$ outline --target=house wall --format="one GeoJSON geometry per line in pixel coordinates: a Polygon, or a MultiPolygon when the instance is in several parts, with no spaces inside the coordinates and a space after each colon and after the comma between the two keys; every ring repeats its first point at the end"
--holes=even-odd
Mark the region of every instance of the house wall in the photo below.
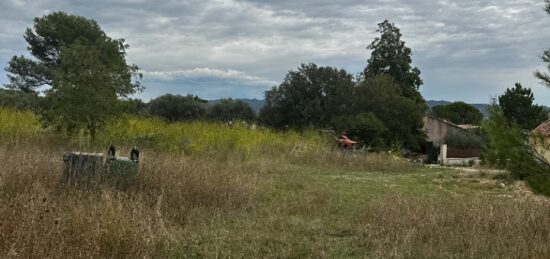
{"type": "Polygon", "coordinates": [[[535,148],[538,153],[543,155],[546,159],[546,160],[550,162],[550,136],[543,138],[531,138],[531,142],[532,144],[535,148]]]}
{"type": "Polygon", "coordinates": [[[454,127],[446,123],[428,116],[424,116],[423,120],[424,124],[423,129],[426,134],[427,138],[428,141],[434,143],[441,144],[449,132],[452,131],[457,130],[454,127]]]}

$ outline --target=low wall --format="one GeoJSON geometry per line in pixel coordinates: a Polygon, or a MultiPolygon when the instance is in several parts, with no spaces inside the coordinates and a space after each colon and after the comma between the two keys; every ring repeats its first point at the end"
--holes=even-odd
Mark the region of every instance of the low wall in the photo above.
{"type": "Polygon", "coordinates": [[[442,144],[440,147],[439,163],[442,165],[465,166],[478,165],[480,162],[479,156],[482,150],[478,149],[460,149],[448,148],[446,144],[442,144]]]}

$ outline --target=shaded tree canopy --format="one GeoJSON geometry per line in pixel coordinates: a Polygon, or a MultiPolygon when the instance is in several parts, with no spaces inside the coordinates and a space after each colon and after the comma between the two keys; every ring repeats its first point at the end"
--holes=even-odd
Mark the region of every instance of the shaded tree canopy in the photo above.
{"type": "Polygon", "coordinates": [[[48,120],[49,124],[64,128],[70,132],[77,129],[84,128],[94,137],[98,128],[102,126],[106,120],[121,112],[117,96],[118,80],[112,78],[113,74],[109,66],[102,62],[102,54],[100,48],[96,46],[85,44],[74,44],[63,49],[59,56],[59,64],[53,75],[53,83],[51,89],[46,91],[47,108],[43,112],[44,117],[48,120]]]}
{"type": "Polygon", "coordinates": [[[520,83],[516,83],[514,88],[508,88],[503,95],[498,97],[498,103],[507,121],[515,123],[522,129],[527,130],[531,130],[538,126],[539,124],[548,119],[548,114],[544,111],[544,107],[534,104],[534,96],[530,88],[523,88],[520,83]]]}
{"type": "Polygon", "coordinates": [[[151,100],[149,103],[148,112],[152,115],[161,117],[171,122],[201,119],[205,117],[207,108],[207,101],[199,98],[198,96],[189,95],[185,96],[179,95],[166,94],[151,100]]]}
{"type": "Polygon", "coordinates": [[[467,104],[463,102],[456,102],[449,104],[445,105],[441,105],[435,106],[431,108],[431,113],[435,116],[439,118],[446,119],[456,124],[468,124],[479,125],[483,119],[483,115],[478,109],[471,105],[467,104]]]}
{"type": "Polygon", "coordinates": [[[38,111],[39,108],[40,98],[36,93],[30,93],[14,90],[4,89],[0,89],[0,108],[7,108],[22,109],[29,110],[38,111]]]}
{"type": "Polygon", "coordinates": [[[426,110],[426,106],[402,95],[402,89],[394,79],[387,75],[371,77],[360,83],[354,96],[355,109],[357,113],[369,112],[375,115],[383,124],[387,130],[382,135],[387,146],[401,146],[413,150],[417,149],[421,143],[425,138],[422,128],[423,123],[422,119],[426,110]]]}
{"type": "Polygon", "coordinates": [[[420,86],[423,82],[420,76],[421,72],[417,67],[412,67],[412,54],[411,49],[405,46],[405,42],[400,39],[402,35],[399,29],[392,23],[386,20],[378,24],[377,32],[381,34],[366,48],[372,51],[367,65],[364,70],[363,74],[365,78],[380,75],[390,75],[400,87],[404,96],[415,100],[422,103],[425,102],[418,90],[420,86]]]}
{"type": "Polygon", "coordinates": [[[383,138],[387,130],[382,121],[380,121],[373,113],[367,112],[369,113],[363,113],[348,115],[337,117],[333,120],[333,127],[338,132],[345,132],[347,136],[365,145],[377,148],[384,147],[385,145],[383,138]]]}
{"type": "Polygon", "coordinates": [[[28,45],[28,49],[33,58],[13,56],[5,70],[8,72],[9,83],[5,85],[7,88],[27,91],[32,91],[41,86],[53,84],[55,72],[61,65],[60,55],[64,49],[69,48],[74,44],[96,46],[99,52],[99,61],[104,65],[108,66],[109,72],[114,75],[110,79],[116,82],[117,90],[117,95],[124,97],[140,89],[139,81],[132,81],[132,75],[139,76],[138,67],[134,65],[127,65],[125,57],[128,46],[123,39],[112,39],[105,34],[96,21],[80,16],[67,14],[63,12],[54,12],[42,17],[35,18],[33,28],[27,28],[24,37],[28,45]]]}
{"type": "Polygon", "coordinates": [[[353,94],[354,83],[353,76],[344,70],[331,67],[319,67],[312,63],[308,64],[303,64],[296,70],[290,71],[280,85],[274,87],[265,93],[266,100],[266,104],[262,109],[260,113],[260,118],[263,123],[276,128],[280,128],[289,127],[294,128],[317,127],[325,127],[331,122],[332,118],[348,112],[351,106],[351,97],[353,94]]]}
{"type": "Polygon", "coordinates": [[[221,101],[212,105],[208,111],[207,117],[211,119],[222,121],[226,122],[236,120],[240,120],[248,122],[252,122],[256,119],[256,115],[254,111],[251,106],[243,101],[239,100],[227,99],[222,99],[221,101]]]}

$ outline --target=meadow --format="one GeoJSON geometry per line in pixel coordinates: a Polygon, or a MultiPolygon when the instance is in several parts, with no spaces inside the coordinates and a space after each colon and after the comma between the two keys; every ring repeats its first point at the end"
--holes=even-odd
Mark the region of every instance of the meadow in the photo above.
{"type": "Polygon", "coordinates": [[[509,180],[507,173],[481,169],[472,171],[415,165],[392,153],[354,153],[342,152],[334,148],[330,138],[318,132],[275,132],[242,124],[229,125],[209,122],[169,123],[149,118],[123,117],[111,122],[92,145],[84,135],[63,136],[53,129],[42,129],[37,117],[29,112],[0,109],[0,257],[87,258],[415,258],[550,258],[550,204],[548,199],[534,194],[523,183],[509,180]],[[60,183],[62,152],[76,150],[104,152],[110,143],[117,146],[123,155],[133,146],[138,145],[142,152],[139,175],[132,184],[122,187],[103,182],[90,186],[69,187],[60,183]]]}

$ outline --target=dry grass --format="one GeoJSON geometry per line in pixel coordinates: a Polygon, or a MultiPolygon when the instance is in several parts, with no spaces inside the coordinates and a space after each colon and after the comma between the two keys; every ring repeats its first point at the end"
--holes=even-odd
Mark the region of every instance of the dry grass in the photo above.
{"type": "Polygon", "coordinates": [[[337,148],[336,147],[330,148],[319,149],[319,147],[307,145],[298,150],[301,152],[290,152],[290,160],[299,164],[307,164],[331,168],[344,168],[353,170],[384,171],[410,171],[415,169],[415,166],[399,155],[385,152],[375,153],[371,153],[359,151],[344,151],[337,148]]]}
{"type": "Polygon", "coordinates": [[[18,148],[12,149],[0,148],[0,205],[0,257],[60,257],[64,258],[91,257],[113,258],[162,257],[163,249],[173,241],[179,230],[186,227],[186,218],[193,210],[201,210],[207,217],[209,210],[230,210],[247,205],[253,196],[255,179],[242,173],[242,168],[231,162],[224,164],[217,163],[211,164],[196,160],[162,156],[144,157],[140,174],[132,186],[122,190],[115,188],[106,182],[92,188],[74,188],[62,186],[59,182],[61,170],[61,152],[37,147],[33,148],[28,146],[24,149],[18,148]]]}
{"type": "MultiPolygon", "coordinates": [[[[128,186],[115,186],[106,181],[94,186],[68,187],[60,184],[62,147],[51,143],[33,144],[23,141],[0,146],[0,258],[33,257],[58,258],[146,258],[186,257],[289,258],[464,258],[550,258],[550,201],[546,198],[535,195],[523,185],[500,180],[490,172],[469,172],[414,166],[390,154],[358,154],[327,150],[308,149],[304,152],[244,159],[236,152],[221,151],[209,157],[160,154],[143,149],[138,177],[128,186]]],[[[118,150],[123,155],[129,150],[118,150]]]]}
{"type": "Polygon", "coordinates": [[[368,257],[387,258],[521,258],[550,258],[550,247],[547,242],[550,238],[550,203],[546,200],[542,201],[528,198],[515,199],[492,197],[470,197],[466,198],[450,197],[422,197],[414,198],[397,195],[379,201],[369,206],[366,210],[362,223],[364,243],[368,257]]]}

